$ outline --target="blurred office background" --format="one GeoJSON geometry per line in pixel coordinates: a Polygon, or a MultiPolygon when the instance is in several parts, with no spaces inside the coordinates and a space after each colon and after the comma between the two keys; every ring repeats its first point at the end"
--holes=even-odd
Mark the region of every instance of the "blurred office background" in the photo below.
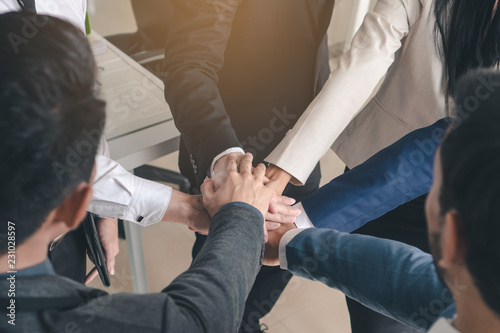
{"type": "MultiPolygon", "coordinates": [[[[268,328],[268,333],[302,333],[306,332],[323,333],[350,333],[349,317],[343,294],[318,283],[294,277],[272,311],[262,321],[268,328]]],[[[194,234],[184,226],[171,223],[160,223],[147,228],[142,228],[145,262],[150,292],[158,292],[189,267],[191,260],[191,249],[195,239],[194,234]]],[[[375,0],[337,0],[328,34],[332,70],[336,67],[338,57],[348,48],[351,38],[361,23],[365,13],[373,7],[375,0]]],[[[130,0],[88,0],[89,13],[93,30],[104,36],[137,31],[137,27],[131,5],[130,0]]],[[[132,292],[132,285],[128,263],[126,242],[120,239],[120,253],[117,258],[116,274],[112,279],[112,286],[108,288],[108,292],[132,292]]],[[[330,150],[321,162],[322,184],[328,183],[332,179],[343,172],[345,166],[330,150]]],[[[149,164],[171,170],[178,171],[176,152],[155,161],[149,164]]],[[[93,287],[102,288],[101,282],[97,279],[92,282],[93,287]]]]}

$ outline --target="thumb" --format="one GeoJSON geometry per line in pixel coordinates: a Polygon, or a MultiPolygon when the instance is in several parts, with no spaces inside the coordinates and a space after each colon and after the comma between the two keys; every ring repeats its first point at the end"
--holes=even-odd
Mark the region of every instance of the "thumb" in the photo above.
{"type": "Polygon", "coordinates": [[[214,185],[215,185],[213,181],[211,179],[207,178],[202,185],[201,184],[200,190],[203,196],[209,198],[214,196],[215,192],[214,185]]]}

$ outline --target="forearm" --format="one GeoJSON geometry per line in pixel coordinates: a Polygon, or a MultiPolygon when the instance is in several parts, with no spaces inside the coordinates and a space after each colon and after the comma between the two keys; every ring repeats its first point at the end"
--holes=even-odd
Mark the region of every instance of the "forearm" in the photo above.
{"type": "Polygon", "coordinates": [[[413,132],[404,137],[394,144],[379,152],[361,165],[338,177],[302,201],[302,205],[314,226],[320,228],[329,228],[344,232],[352,232],[365,224],[422,195],[428,193],[433,179],[433,167],[434,154],[451,119],[445,118],[428,127],[413,132]]]}
{"type": "Polygon", "coordinates": [[[191,265],[190,269],[175,279],[169,287],[164,290],[176,305],[184,309],[180,312],[181,318],[172,318],[171,322],[186,323],[200,322],[207,332],[237,332],[243,312],[245,301],[252,286],[259,268],[259,259],[262,253],[263,242],[262,217],[257,211],[250,208],[225,206],[214,216],[207,241],[201,251],[191,265]]]}
{"type": "Polygon", "coordinates": [[[102,155],[96,156],[96,176],[94,180],[92,198],[88,210],[102,217],[118,218],[136,223],[145,226],[153,224],[158,222],[162,219],[169,204],[172,190],[170,187],[135,176],[126,170],[120,164],[102,155]]]}
{"type": "Polygon", "coordinates": [[[233,18],[238,5],[238,1],[231,1],[220,9],[217,1],[203,0],[186,1],[182,0],[169,0],[170,11],[176,13],[168,23],[168,30],[164,68],[166,72],[163,78],[165,85],[165,97],[172,111],[175,123],[181,134],[183,142],[192,160],[196,166],[194,171],[198,186],[202,183],[207,174],[215,157],[228,148],[242,147],[232,127],[218,88],[218,73],[224,64],[224,53],[231,30],[233,18]]]}
{"type": "Polygon", "coordinates": [[[289,173],[280,168],[272,164],[268,166],[266,173],[266,177],[271,181],[275,180],[279,181],[279,186],[277,192],[278,195],[281,195],[286,187],[290,181],[292,177],[289,173]]]}
{"type": "Polygon", "coordinates": [[[370,97],[380,81],[394,61],[395,54],[401,47],[401,40],[408,34],[410,27],[415,21],[420,13],[420,3],[416,1],[411,2],[405,1],[379,0],[374,11],[367,14],[361,27],[353,39],[351,47],[341,58],[337,69],[333,71],[321,91],[281,142],[265,160],[278,166],[287,171],[297,180],[296,184],[304,184],[317,163],[325,154],[370,97]]]}
{"type": "Polygon", "coordinates": [[[313,280],[322,282],[330,287],[338,289],[348,296],[377,311],[412,326],[425,330],[435,320],[437,315],[428,314],[430,320],[426,322],[419,321],[419,309],[428,309],[436,299],[451,303],[452,299],[444,285],[440,281],[433,265],[432,256],[424,253],[417,249],[401,243],[367,236],[345,234],[333,230],[319,229],[308,229],[301,232],[291,240],[285,248],[285,254],[288,268],[293,274],[313,280]]]}

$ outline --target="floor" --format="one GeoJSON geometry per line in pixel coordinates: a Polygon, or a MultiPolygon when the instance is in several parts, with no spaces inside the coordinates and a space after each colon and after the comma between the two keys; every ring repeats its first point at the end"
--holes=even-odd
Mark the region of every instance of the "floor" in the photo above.
{"type": "MultiPolygon", "coordinates": [[[[302,333],[306,332],[323,333],[345,333],[350,332],[349,318],[343,294],[316,282],[294,277],[273,309],[262,321],[268,328],[267,333],[302,333]]],[[[142,230],[142,235],[144,246],[145,262],[150,292],[158,292],[166,286],[178,275],[188,268],[191,260],[191,248],[194,241],[194,234],[184,226],[171,223],[160,223],[142,230]]],[[[89,0],[89,11],[93,29],[103,35],[134,31],[136,27],[129,1],[121,0],[89,0]]],[[[120,241],[120,252],[117,258],[116,273],[111,279],[113,285],[107,290],[112,293],[132,291],[131,275],[128,266],[127,250],[125,241],[120,241]]],[[[326,183],[343,171],[344,166],[341,161],[330,151],[322,161],[322,184],[326,183]]],[[[173,153],[150,164],[177,171],[177,153],[173,153]]],[[[102,288],[100,281],[96,280],[90,284],[95,287],[102,288]]]]}

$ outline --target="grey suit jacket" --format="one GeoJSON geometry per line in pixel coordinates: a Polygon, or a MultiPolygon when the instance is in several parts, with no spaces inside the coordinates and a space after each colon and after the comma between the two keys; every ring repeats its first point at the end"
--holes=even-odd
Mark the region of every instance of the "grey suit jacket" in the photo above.
{"type": "MultiPolygon", "coordinates": [[[[16,326],[9,325],[4,313],[0,325],[0,332],[121,332],[176,332],[204,332],[229,333],[236,332],[240,324],[246,299],[260,266],[259,260],[263,250],[262,215],[246,204],[233,204],[223,207],[213,219],[207,242],[188,270],[175,279],[171,284],[160,293],[143,295],[129,294],[120,294],[110,295],[100,290],[89,288],[62,277],[51,275],[34,277],[18,278],[16,284],[16,299],[33,298],[80,297],[82,302],[79,306],[64,311],[60,310],[29,312],[24,312],[18,307],[16,315],[16,326]]],[[[6,280],[1,280],[0,289],[5,292],[1,297],[7,296],[8,284],[6,280]]]]}

